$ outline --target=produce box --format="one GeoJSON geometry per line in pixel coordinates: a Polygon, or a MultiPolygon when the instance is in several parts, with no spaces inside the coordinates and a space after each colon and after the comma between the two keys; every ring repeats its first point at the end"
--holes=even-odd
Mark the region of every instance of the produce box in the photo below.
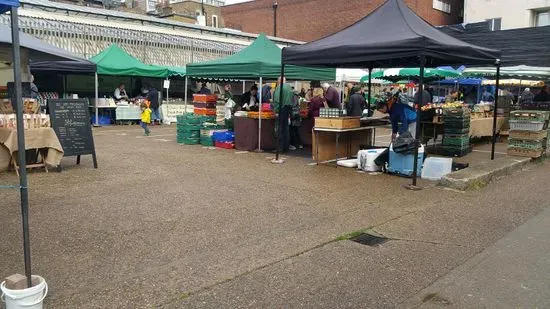
{"type": "Polygon", "coordinates": [[[539,141],[533,140],[526,140],[516,139],[510,138],[508,142],[508,148],[519,148],[527,150],[541,150],[546,148],[547,143],[547,139],[537,140],[539,141]]]}
{"type": "Polygon", "coordinates": [[[513,139],[528,140],[533,140],[538,141],[536,140],[541,140],[548,137],[548,131],[546,130],[542,130],[540,131],[510,131],[509,133],[509,137],[513,139]]]}
{"type": "Polygon", "coordinates": [[[541,157],[544,153],[544,150],[533,150],[510,147],[509,147],[507,151],[509,156],[519,156],[524,157],[537,158],[541,157]]]}
{"type": "Polygon", "coordinates": [[[210,137],[206,137],[202,136],[200,138],[200,144],[204,146],[213,146],[215,145],[213,140],[211,136],[210,137]]]}
{"type": "Polygon", "coordinates": [[[331,117],[327,118],[321,117],[315,117],[315,127],[319,128],[342,129],[357,128],[361,125],[360,121],[360,117],[343,117],[335,118],[331,117]]]}
{"type": "MultiPolygon", "coordinates": [[[[274,112],[262,111],[261,114],[261,118],[264,119],[274,119],[276,118],[276,114],[274,112]]],[[[260,113],[258,112],[248,112],[248,117],[251,118],[255,119],[259,119],[260,115],[260,113]]]]}
{"type": "Polygon", "coordinates": [[[194,108],[194,114],[197,115],[215,116],[216,116],[216,109],[214,108],[194,108]]]}
{"type": "Polygon", "coordinates": [[[510,112],[510,119],[513,120],[519,120],[532,121],[543,122],[550,119],[550,112],[546,111],[539,111],[525,110],[521,110],[519,111],[514,111],[510,112]]]}
{"type": "Polygon", "coordinates": [[[217,101],[217,96],[215,95],[194,94],[193,94],[193,102],[210,103],[216,103],[217,101]]]}
{"type": "Polygon", "coordinates": [[[467,108],[443,108],[442,111],[444,117],[450,117],[448,116],[455,117],[459,117],[461,118],[470,117],[470,110],[467,108]]]}
{"type": "Polygon", "coordinates": [[[469,136],[468,134],[456,135],[449,135],[445,134],[442,142],[443,146],[450,146],[465,147],[469,146],[469,136]]]}
{"type": "Polygon", "coordinates": [[[200,125],[182,125],[178,124],[176,127],[178,132],[198,131],[200,131],[201,127],[200,125]]]}
{"type": "Polygon", "coordinates": [[[216,107],[216,103],[214,102],[194,102],[193,104],[194,108],[208,108],[215,109],[216,107]]]}
{"type": "Polygon", "coordinates": [[[188,131],[186,132],[177,132],[177,138],[194,138],[192,139],[200,138],[200,131],[188,131]]]}
{"type": "Polygon", "coordinates": [[[539,131],[546,130],[548,126],[548,121],[537,121],[515,120],[511,120],[513,119],[509,120],[510,127],[510,131],[539,131]]]}
{"type": "Polygon", "coordinates": [[[200,139],[198,138],[186,138],[182,137],[177,139],[177,143],[189,145],[196,145],[200,143],[200,139]]]}

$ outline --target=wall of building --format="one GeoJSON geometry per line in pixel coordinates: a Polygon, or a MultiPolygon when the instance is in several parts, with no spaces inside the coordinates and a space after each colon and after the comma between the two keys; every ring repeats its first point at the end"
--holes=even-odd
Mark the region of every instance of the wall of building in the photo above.
{"type": "MultiPolygon", "coordinates": [[[[201,3],[194,1],[184,1],[170,4],[173,12],[177,14],[196,15],[202,11],[201,3]]],[[[224,28],[224,20],[222,16],[222,12],[220,7],[205,4],[204,9],[206,17],[206,26],[212,26],[212,16],[215,15],[218,17],[218,28],[224,28]]]]}
{"type": "Polygon", "coordinates": [[[530,27],[534,25],[534,10],[550,8],[550,0],[465,0],[464,21],[467,23],[479,22],[494,18],[502,18],[501,25],[501,30],[517,28],[530,27]]]}
{"type": "MultiPolygon", "coordinates": [[[[302,41],[309,41],[317,39],[338,31],[352,24],[367,15],[386,1],[383,0],[278,0],[277,19],[277,36],[302,41]]],[[[272,5],[273,0],[256,0],[222,7],[222,14],[224,18],[226,27],[248,32],[258,33],[263,32],[270,35],[274,35],[274,17],[272,5]]],[[[452,10],[450,14],[433,9],[432,0],[405,0],[408,6],[433,25],[455,24],[463,21],[459,16],[462,9],[463,0],[450,0],[452,10]]]]}

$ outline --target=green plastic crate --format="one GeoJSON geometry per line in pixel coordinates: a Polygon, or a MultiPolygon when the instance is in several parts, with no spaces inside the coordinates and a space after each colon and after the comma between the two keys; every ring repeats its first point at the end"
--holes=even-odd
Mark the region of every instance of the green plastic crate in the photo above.
{"type": "Polygon", "coordinates": [[[181,139],[177,139],[177,142],[181,144],[192,145],[196,145],[200,143],[200,139],[198,138],[179,138],[181,139]]]}
{"type": "Polygon", "coordinates": [[[465,127],[460,128],[446,127],[444,127],[444,133],[447,135],[458,135],[469,134],[470,129],[469,127],[463,128],[465,127]]]}
{"type": "Polygon", "coordinates": [[[180,131],[191,131],[200,130],[201,128],[201,126],[199,125],[179,125],[179,123],[176,127],[177,130],[180,131]]]}
{"type": "Polygon", "coordinates": [[[200,138],[200,131],[190,131],[186,132],[178,132],[177,135],[178,138],[182,137],[183,138],[200,138]]]}
{"type": "Polygon", "coordinates": [[[214,142],[212,138],[213,137],[207,137],[201,136],[200,139],[200,144],[206,146],[214,146],[214,142]]]}
{"type": "Polygon", "coordinates": [[[444,136],[442,145],[445,146],[469,147],[469,136],[468,134],[454,135],[449,135],[445,134],[444,136]]]}
{"type": "Polygon", "coordinates": [[[515,139],[511,138],[508,142],[508,148],[517,148],[529,150],[541,150],[547,147],[547,139],[539,140],[540,141],[527,140],[515,139]]]}

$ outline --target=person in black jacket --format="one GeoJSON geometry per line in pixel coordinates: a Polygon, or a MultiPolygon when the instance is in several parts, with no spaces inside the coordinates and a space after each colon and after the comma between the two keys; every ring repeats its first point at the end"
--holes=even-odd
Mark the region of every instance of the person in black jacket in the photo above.
{"type": "Polygon", "coordinates": [[[366,106],[366,101],[361,93],[359,88],[357,87],[353,87],[350,91],[349,101],[347,105],[347,116],[362,116],[364,110],[366,106]]]}
{"type": "Polygon", "coordinates": [[[150,103],[150,107],[152,111],[151,118],[151,124],[154,125],[159,125],[160,123],[160,119],[159,106],[160,108],[159,99],[159,94],[157,90],[154,87],[150,86],[147,95],[147,99],[150,103]]]}
{"type": "Polygon", "coordinates": [[[242,103],[241,101],[242,107],[241,105],[242,110],[254,111],[258,111],[259,109],[259,104],[257,95],[258,93],[258,87],[254,84],[249,91],[244,93],[242,97],[242,103]]]}
{"type": "Polygon", "coordinates": [[[541,90],[539,94],[537,94],[534,98],[534,102],[550,102],[550,90],[548,86],[546,84],[541,90]]]}

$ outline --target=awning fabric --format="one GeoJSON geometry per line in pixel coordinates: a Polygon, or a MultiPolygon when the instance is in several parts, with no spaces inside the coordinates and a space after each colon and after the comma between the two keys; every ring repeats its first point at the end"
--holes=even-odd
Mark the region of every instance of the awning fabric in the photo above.
{"type": "MultiPolygon", "coordinates": [[[[372,78],[377,79],[382,79],[392,81],[397,81],[405,79],[418,79],[420,72],[420,68],[393,68],[381,71],[373,72],[372,78]]],[[[426,68],[424,72],[424,78],[429,79],[440,79],[450,77],[454,78],[460,76],[460,75],[457,71],[453,70],[438,69],[426,68]]],[[[368,75],[361,77],[361,82],[365,82],[368,81],[368,75]]]]}
{"type": "Polygon", "coordinates": [[[19,0],[0,0],[0,14],[5,12],[11,9],[11,7],[19,7],[19,0]]]}
{"type": "MultiPolygon", "coordinates": [[[[235,54],[223,58],[205,62],[189,64],[186,66],[188,76],[196,78],[249,79],[257,79],[260,77],[271,79],[275,79],[279,77],[281,73],[281,50],[275,43],[271,41],[262,33],[252,44],[235,54]]],[[[300,80],[335,80],[335,69],[329,69],[313,68],[290,66],[285,66],[285,75],[287,79],[300,80]]]]}
{"type": "Polygon", "coordinates": [[[167,67],[168,71],[168,77],[176,76],[179,77],[185,77],[186,75],[186,67],[167,67]]]}
{"type": "Polygon", "coordinates": [[[501,56],[499,51],[470,44],[459,40],[438,30],[415,14],[402,0],[389,0],[376,10],[356,23],[338,32],[316,41],[301,45],[288,47],[283,49],[283,64],[330,67],[382,68],[386,67],[419,67],[419,56],[426,57],[426,67],[435,67],[443,65],[476,64],[492,65],[501,56]]]}
{"type": "Polygon", "coordinates": [[[143,63],[129,54],[117,45],[113,44],[94,57],[90,58],[91,61],[97,64],[97,73],[103,75],[132,76],[163,78],[168,75],[168,69],[164,67],[149,65],[143,63]]]}
{"type": "MultiPolygon", "coordinates": [[[[530,79],[546,79],[550,78],[550,67],[535,67],[523,65],[518,65],[520,66],[501,67],[500,74],[501,76],[506,77],[530,79]]],[[[479,67],[477,68],[467,68],[462,72],[466,76],[496,76],[496,67],[479,67]]]]}

